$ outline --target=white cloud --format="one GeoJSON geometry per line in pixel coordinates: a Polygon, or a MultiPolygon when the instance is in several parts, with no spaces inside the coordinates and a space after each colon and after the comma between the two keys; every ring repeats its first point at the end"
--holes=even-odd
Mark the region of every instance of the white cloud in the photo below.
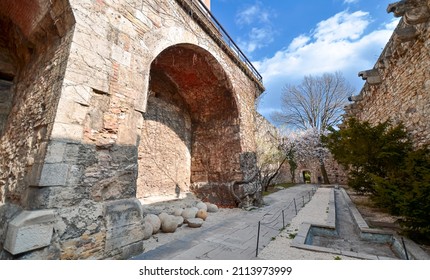
{"type": "Polygon", "coordinates": [[[318,24],[315,32],[313,35],[316,40],[325,41],[353,40],[359,38],[363,33],[366,28],[370,23],[369,14],[361,11],[350,13],[346,12],[341,12],[330,18],[319,23],[318,24]]]}
{"type": "Polygon", "coordinates": [[[266,46],[274,41],[274,37],[276,33],[272,25],[271,20],[275,15],[259,1],[257,1],[252,5],[240,11],[236,16],[236,24],[242,28],[247,30],[244,35],[238,38],[237,41],[241,49],[242,49],[248,54],[250,54],[256,50],[262,48],[266,46]]]}
{"type": "Polygon", "coordinates": [[[401,19],[393,19],[392,21],[386,24],[385,23],[385,28],[390,30],[394,30],[397,26],[400,20],[401,19]]]}
{"type": "Polygon", "coordinates": [[[368,13],[360,11],[352,13],[345,11],[317,24],[316,28],[308,34],[297,36],[289,45],[275,53],[273,56],[253,63],[262,75],[267,94],[263,99],[260,108],[266,112],[273,111],[278,106],[282,87],[287,83],[298,83],[305,75],[320,75],[327,72],[340,71],[354,86],[364,82],[356,76],[358,72],[372,68],[389,38],[398,21],[398,19],[382,26],[378,29],[366,33],[366,29],[372,21],[368,13]]]}
{"type": "Polygon", "coordinates": [[[292,52],[297,50],[305,46],[311,39],[309,36],[303,35],[301,35],[293,39],[292,43],[289,45],[288,50],[290,52],[292,52]]]}
{"type": "Polygon", "coordinates": [[[360,1],[358,0],[344,0],[344,4],[350,4],[357,3],[360,1]]]}
{"type": "Polygon", "coordinates": [[[364,61],[376,61],[375,57],[368,56],[369,52],[380,53],[380,49],[384,46],[391,35],[395,24],[391,23],[384,26],[383,28],[364,35],[364,31],[370,22],[370,19],[367,13],[361,12],[350,13],[346,12],[342,12],[330,18],[319,23],[314,31],[310,36],[303,34],[295,38],[287,48],[280,50],[272,57],[266,58],[261,61],[254,62],[265,79],[265,83],[271,82],[274,78],[283,77],[302,77],[309,74],[321,74],[325,72],[341,71],[349,68],[353,65],[362,65],[364,61]]]}
{"type": "Polygon", "coordinates": [[[245,25],[250,24],[254,21],[256,16],[258,15],[259,9],[258,5],[254,5],[252,6],[251,6],[238,13],[236,17],[236,23],[240,25],[245,25]]]}
{"type": "Polygon", "coordinates": [[[257,2],[252,5],[241,11],[236,15],[236,23],[239,25],[248,25],[253,24],[257,22],[262,23],[269,23],[270,21],[270,14],[268,10],[263,8],[261,2],[257,2]]]}
{"type": "Polygon", "coordinates": [[[267,26],[263,27],[256,27],[252,28],[248,35],[246,40],[239,38],[238,43],[241,49],[245,50],[246,53],[251,53],[257,49],[261,48],[273,42],[274,38],[274,33],[271,27],[270,26],[267,26]]]}

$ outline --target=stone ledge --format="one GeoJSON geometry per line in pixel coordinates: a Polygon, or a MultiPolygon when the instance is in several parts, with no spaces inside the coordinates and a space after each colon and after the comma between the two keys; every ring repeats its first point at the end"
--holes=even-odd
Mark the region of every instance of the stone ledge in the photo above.
{"type": "Polygon", "coordinates": [[[329,227],[335,228],[336,221],[336,217],[335,198],[335,194],[334,189],[332,189],[330,194],[328,208],[329,206],[328,213],[326,224],[329,227]]]}
{"type": "Polygon", "coordinates": [[[361,215],[356,207],[352,201],[349,196],[343,188],[339,189],[347,202],[349,210],[360,230],[361,231],[365,231],[363,230],[369,229],[369,227],[364,219],[361,215]]]}

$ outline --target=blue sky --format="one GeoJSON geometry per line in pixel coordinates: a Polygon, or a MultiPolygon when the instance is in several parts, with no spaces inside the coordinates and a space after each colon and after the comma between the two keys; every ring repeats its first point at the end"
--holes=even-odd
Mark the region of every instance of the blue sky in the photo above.
{"type": "Polygon", "coordinates": [[[268,118],[273,110],[279,110],[282,87],[287,84],[298,84],[305,75],[318,75],[340,71],[354,88],[358,94],[364,82],[357,76],[357,72],[372,68],[389,38],[398,21],[392,14],[386,14],[386,7],[395,0],[282,0],[211,0],[211,11],[252,62],[262,75],[266,91],[258,106],[258,111],[268,118]]]}

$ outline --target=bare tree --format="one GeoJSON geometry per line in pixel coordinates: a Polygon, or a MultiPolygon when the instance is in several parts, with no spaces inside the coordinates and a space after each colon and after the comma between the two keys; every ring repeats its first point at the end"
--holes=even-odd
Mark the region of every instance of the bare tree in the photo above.
{"type": "MultiPolygon", "coordinates": [[[[300,85],[287,85],[283,88],[281,112],[277,112],[272,115],[273,120],[279,124],[295,129],[304,130],[311,130],[312,140],[318,143],[312,143],[311,147],[319,154],[322,150],[322,146],[320,140],[320,136],[326,132],[327,128],[337,126],[342,120],[343,109],[347,102],[347,97],[353,95],[354,90],[340,72],[336,72],[332,74],[328,73],[316,77],[312,76],[305,76],[300,85]]],[[[324,179],[324,183],[329,183],[324,161],[325,156],[322,154],[317,156],[324,179]]]]}
{"type": "Polygon", "coordinates": [[[282,106],[280,112],[275,112],[272,116],[273,120],[278,123],[303,130],[311,128],[322,134],[328,127],[338,125],[341,121],[341,116],[343,109],[347,102],[347,97],[353,95],[354,90],[339,71],[332,74],[328,73],[316,77],[312,76],[305,76],[300,85],[287,85],[283,88],[282,97],[282,106]]]}
{"type": "Polygon", "coordinates": [[[262,187],[262,191],[267,191],[269,187],[279,174],[283,164],[287,159],[283,151],[278,129],[274,126],[260,114],[256,113],[256,148],[258,179],[262,187]]]}

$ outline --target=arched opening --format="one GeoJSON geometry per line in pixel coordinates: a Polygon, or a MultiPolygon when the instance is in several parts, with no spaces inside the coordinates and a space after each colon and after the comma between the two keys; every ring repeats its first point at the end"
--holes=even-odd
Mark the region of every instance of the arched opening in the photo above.
{"type": "Polygon", "coordinates": [[[230,83],[224,71],[218,61],[208,52],[196,46],[187,44],[181,44],[167,48],[157,56],[151,65],[147,110],[145,114],[139,149],[139,174],[137,184],[137,198],[156,196],[176,195],[178,185],[181,192],[186,192],[191,189],[203,199],[227,206],[234,206],[235,202],[228,190],[228,184],[234,180],[241,180],[240,157],[241,148],[240,143],[238,110],[230,83]]]}
{"type": "Polygon", "coordinates": [[[4,19],[0,19],[0,26],[1,30],[7,31],[0,37],[0,137],[2,136],[4,131],[9,113],[11,108],[13,96],[13,90],[14,78],[17,72],[17,65],[15,56],[13,51],[10,45],[10,39],[11,35],[6,33],[10,30],[12,30],[12,23],[4,19]]]}

